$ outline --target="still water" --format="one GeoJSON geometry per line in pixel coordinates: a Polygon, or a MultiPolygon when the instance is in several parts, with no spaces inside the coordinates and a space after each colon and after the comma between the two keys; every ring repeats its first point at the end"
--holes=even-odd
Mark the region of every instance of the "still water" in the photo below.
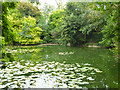
{"type": "Polygon", "coordinates": [[[115,59],[112,54],[108,49],[91,47],[90,48],[84,47],[70,47],[60,46],[54,45],[56,46],[20,46],[8,47],[7,50],[8,52],[13,54],[16,61],[10,62],[6,62],[3,64],[7,67],[5,68],[0,68],[0,87],[5,88],[3,87],[16,88],[20,87],[29,88],[27,87],[34,88],[117,88],[118,86],[118,63],[115,59]]]}

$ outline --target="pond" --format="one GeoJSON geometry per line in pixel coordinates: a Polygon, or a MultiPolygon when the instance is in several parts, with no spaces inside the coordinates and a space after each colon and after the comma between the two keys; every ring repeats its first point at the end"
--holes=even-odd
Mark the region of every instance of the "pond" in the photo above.
{"type": "Polygon", "coordinates": [[[118,63],[115,59],[112,54],[108,49],[100,48],[95,48],[89,47],[91,48],[83,47],[68,47],[56,45],[46,46],[47,45],[42,46],[38,45],[39,46],[21,46],[7,47],[8,52],[13,54],[16,61],[1,63],[0,66],[5,65],[3,66],[7,66],[4,68],[0,68],[0,87],[4,88],[7,87],[12,88],[16,88],[21,87],[26,88],[30,87],[31,88],[117,88],[118,86],[118,63]]]}

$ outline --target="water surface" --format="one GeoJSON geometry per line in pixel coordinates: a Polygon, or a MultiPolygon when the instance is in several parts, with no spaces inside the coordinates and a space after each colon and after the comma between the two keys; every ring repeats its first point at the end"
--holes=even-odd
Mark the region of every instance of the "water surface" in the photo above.
{"type": "Polygon", "coordinates": [[[91,48],[93,47],[87,48],[74,47],[56,46],[23,46],[21,47],[8,47],[8,52],[12,53],[17,60],[17,61],[10,62],[6,62],[6,66],[8,66],[4,69],[1,69],[0,73],[1,77],[2,80],[0,85],[3,87],[40,87],[38,88],[47,87],[65,87],[88,88],[117,88],[118,86],[118,66],[117,62],[110,51],[108,49],[100,48],[91,48]]]}

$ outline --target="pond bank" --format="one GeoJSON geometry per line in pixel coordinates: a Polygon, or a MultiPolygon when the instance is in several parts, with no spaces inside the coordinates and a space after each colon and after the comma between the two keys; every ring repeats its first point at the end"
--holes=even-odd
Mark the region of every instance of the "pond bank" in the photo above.
{"type": "Polygon", "coordinates": [[[8,44],[5,46],[30,46],[43,45],[61,45],[59,44],[49,43],[45,44],[39,43],[37,44],[16,44],[14,45],[8,44]]]}
{"type": "MultiPolygon", "coordinates": [[[[40,44],[41,43],[37,44],[29,44],[23,45],[25,44],[12,45],[5,45],[8,46],[21,46],[19,47],[24,46],[54,46],[58,45],[61,46],[65,46],[65,45],[52,43],[40,44]]],[[[98,48],[105,48],[109,49],[111,47],[99,46],[98,43],[89,43],[79,46],[68,46],[66,45],[66,47],[92,47],[95,48],[93,47],[98,48]]]]}

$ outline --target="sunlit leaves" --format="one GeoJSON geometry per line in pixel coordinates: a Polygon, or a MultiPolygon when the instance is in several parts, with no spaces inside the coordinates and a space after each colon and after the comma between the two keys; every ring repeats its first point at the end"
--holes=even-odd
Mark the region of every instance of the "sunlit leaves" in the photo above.
{"type": "Polygon", "coordinates": [[[43,40],[40,39],[41,32],[42,34],[42,29],[38,27],[36,27],[36,19],[30,16],[27,17],[29,18],[23,17],[22,20],[19,21],[22,23],[19,24],[19,28],[17,28],[18,30],[17,31],[18,37],[15,38],[17,38],[19,43],[26,44],[30,44],[39,43],[43,40]]]}
{"type": "Polygon", "coordinates": [[[8,14],[7,18],[8,20],[10,25],[9,27],[11,35],[10,33],[9,36],[9,37],[13,38],[12,39],[8,41],[13,41],[14,43],[29,44],[39,43],[43,41],[40,38],[41,33],[42,35],[42,29],[40,27],[36,27],[36,21],[37,23],[36,17],[37,19],[39,15],[40,16],[41,14],[38,8],[33,6],[31,3],[21,3],[23,2],[19,3],[19,5],[17,9],[12,9],[8,11],[9,16],[8,14]],[[27,13],[30,13],[27,15],[24,15],[23,14],[22,11],[22,9],[24,13],[24,11],[23,8],[25,8],[25,12],[26,12],[25,14],[27,13]],[[33,12],[32,13],[30,12],[31,13],[28,12],[32,9],[33,12]],[[25,5],[26,7],[21,7],[22,6],[23,4],[23,6],[25,5]],[[27,8],[30,9],[28,10],[27,11],[27,8]],[[22,8],[20,10],[20,7],[22,8]],[[34,7],[34,11],[33,9],[34,7]],[[21,16],[25,16],[23,17],[21,16]],[[33,18],[34,16],[35,18],[33,18]],[[35,12],[36,11],[38,12],[35,12]]]}
{"type": "Polygon", "coordinates": [[[3,10],[2,14],[3,12],[2,17],[2,36],[4,36],[6,44],[10,43],[11,45],[14,40],[14,34],[12,32],[11,27],[12,29],[12,24],[10,22],[7,17],[8,13],[8,11],[12,8],[16,8],[14,7],[18,4],[15,2],[6,2],[2,3],[2,12],[3,10]]]}

